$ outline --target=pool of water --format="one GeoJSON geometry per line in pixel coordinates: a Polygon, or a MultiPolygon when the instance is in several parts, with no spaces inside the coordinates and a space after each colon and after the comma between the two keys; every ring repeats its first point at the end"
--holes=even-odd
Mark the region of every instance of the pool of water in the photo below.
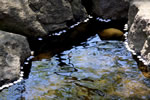
{"type": "Polygon", "coordinates": [[[0,92],[0,100],[134,100],[141,99],[146,100],[150,99],[150,79],[143,76],[137,65],[130,52],[127,51],[122,41],[101,41],[97,35],[94,36],[90,37],[87,41],[82,43],[78,46],[74,46],[72,49],[64,51],[56,55],[49,59],[44,59],[41,61],[33,61],[30,74],[29,73],[29,78],[0,92]]]}

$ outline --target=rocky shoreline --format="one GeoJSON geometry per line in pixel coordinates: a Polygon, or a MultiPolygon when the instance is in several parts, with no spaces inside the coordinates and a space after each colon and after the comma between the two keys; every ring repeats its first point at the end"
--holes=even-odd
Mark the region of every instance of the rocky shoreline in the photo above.
{"type": "Polygon", "coordinates": [[[89,3],[84,0],[54,0],[56,1],[51,0],[47,1],[48,0],[17,0],[13,1],[7,0],[0,0],[0,31],[0,46],[0,62],[1,74],[0,83],[1,89],[13,85],[9,82],[13,82],[15,83],[19,82],[22,78],[23,74],[20,70],[22,65],[23,65],[25,60],[29,57],[31,52],[29,44],[26,37],[35,38],[42,40],[42,37],[51,36],[54,32],[60,30],[64,30],[57,33],[61,34],[68,28],[72,28],[76,25],[83,21],[86,22],[93,16],[86,17],[88,16],[87,12],[95,16],[107,19],[111,19],[115,20],[122,19],[128,19],[128,32],[126,44],[130,50],[142,60],[145,65],[150,66],[150,30],[149,26],[150,21],[149,12],[150,6],[149,8],[150,1],[146,0],[141,1],[137,0],[131,0],[133,1],[125,0],[114,0],[110,2],[109,0],[86,0],[92,3],[89,11],[85,5],[89,3]],[[7,83],[11,84],[3,86],[2,85],[7,83]],[[79,22],[71,26],[69,26],[76,22],[79,22]],[[22,77],[19,79],[20,75],[22,77]],[[14,81],[18,79],[19,81],[14,81]]]}

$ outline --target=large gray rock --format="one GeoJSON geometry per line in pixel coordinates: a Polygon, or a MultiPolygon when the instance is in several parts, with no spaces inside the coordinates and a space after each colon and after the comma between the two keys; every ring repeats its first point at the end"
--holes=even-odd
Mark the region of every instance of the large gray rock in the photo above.
{"type": "Polygon", "coordinates": [[[128,12],[129,4],[128,0],[92,0],[92,13],[98,16],[105,18],[117,19],[128,18],[128,12]]]}
{"type": "Polygon", "coordinates": [[[25,37],[23,36],[10,33],[2,31],[0,31],[0,86],[4,84],[6,82],[8,82],[18,79],[20,74],[20,69],[21,63],[22,65],[24,61],[29,55],[30,57],[30,52],[29,45],[25,37]]]}
{"type": "Polygon", "coordinates": [[[150,63],[150,11],[149,13],[150,9],[150,1],[144,0],[145,1],[141,1],[135,0],[135,1],[131,3],[129,13],[129,29],[130,27],[129,31],[128,38],[129,47],[134,50],[135,50],[135,52],[141,55],[143,59],[145,59],[149,65],[150,63]]]}
{"type": "Polygon", "coordinates": [[[22,33],[23,35],[32,36],[44,36],[48,34],[49,32],[54,31],[60,29],[67,28],[66,23],[70,20],[75,20],[78,16],[81,19],[86,16],[84,12],[85,12],[83,7],[81,4],[80,0],[77,1],[73,0],[69,2],[68,0],[0,0],[0,29],[3,30],[12,32],[17,33],[22,33]],[[79,12],[79,16],[77,15],[79,12]]]}
{"type": "Polygon", "coordinates": [[[42,36],[46,34],[47,34],[47,32],[43,27],[39,21],[37,19],[36,13],[30,9],[30,8],[28,4],[28,0],[0,0],[0,29],[2,30],[18,33],[23,33],[24,35],[33,36],[42,36]]]}
{"type": "Polygon", "coordinates": [[[66,25],[66,21],[70,21],[69,20],[73,19],[73,16],[70,3],[68,1],[64,0],[27,0],[29,1],[29,5],[36,15],[37,17],[37,19],[43,26],[47,31],[52,31],[67,27],[66,25]]]}

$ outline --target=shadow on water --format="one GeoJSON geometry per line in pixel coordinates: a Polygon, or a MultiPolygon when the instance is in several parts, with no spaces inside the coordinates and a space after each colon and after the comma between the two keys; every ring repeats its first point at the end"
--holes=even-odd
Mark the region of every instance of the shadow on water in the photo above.
{"type": "MultiPolygon", "coordinates": [[[[72,29],[64,29],[68,32],[62,34],[58,36],[53,34],[49,34],[52,36],[48,37],[43,37],[43,39],[44,40],[40,41],[36,38],[31,37],[28,37],[28,39],[30,46],[31,50],[35,52],[35,58],[31,60],[36,61],[43,59],[48,59],[57,54],[65,50],[69,50],[70,49],[74,46],[80,45],[83,41],[86,41],[89,37],[101,32],[105,29],[110,28],[114,28],[119,29],[124,32],[123,27],[124,29],[124,25],[127,21],[127,19],[117,20],[112,20],[112,21],[107,23],[105,22],[100,22],[96,20],[93,18],[86,23],[82,23],[74,28],[72,29]]],[[[25,66],[24,69],[25,74],[24,78],[28,78],[29,73],[30,73],[31,66],[31,62],[30,60],[29,65],[23,65],[25,66]]],[[[75,23],[71,21],[68,22],[68,27],[75,23]]],[[[54,31],[53,33],[57,32],[58,31],[54,31]]]]}
{"type": "MultiPolygon", "coordinates": [[[[45,38],[43,41],[31,41],[33,46],[34,42],[40,45],[31,49],[35,51],[37,56],[32,62],[31,70],[28,78],[17,84],[7,89],[4,89],[0,94],[0,100],[146,100],[150,99],[150,84],[149,86],[150,79],[146,78],[137,67],[140,63],[137,64],[133,58],[130,52],[127,51],[122,41],[107,41],[109,40],[102,41],[98,36],[96,30],[103,30],[97,26],[101,27],[102,23],[96,22],[92,20],[96,25],[96,26],[90,23],[86,23],[80,24],[84,26],[83,30],[79,25],[73,30],[69,30],[69,32],[60,36],[61,37],[65,37],[65,39],[60,38],[56,36],[52,39],[45,38]],[[87,37],[83,38],[85,34],[87,37]],[[54,41],[58,39],[60,41],[54,41]],[[47,42],[50,45],[46,45],[47,42]],[[39,57],[38,53],[41,53],[39,57]],[[81,34],[76,34],[78,32],[81,34]],[[90,31],[90,27],[92,28],[90,31]],[[78,41],[81,39],[79,43],[78,41]]],[[[116,25],[115,29],[116,28],[120,29],[116,25]]]]}
{"type": "MultiPolygon", "coordinates": [[[[41,53],[46,53],[42,55],[41,60],[44,57],[48,58],[48,56],[47,57],[44,55],[50,55],[49,57],[51,57],[56,54],[68,49],[70,49],[74,46],[81,45],[79,44],[87,40],[90,36],[94,36],[96,33],[100,33],[101,32],[105,29],[110,28],[115,28],[120,30],[124,32],[123,27],[124,29],[124,25],[127,21],[127,19],[119,20],[112,20],[112,21],[107,23],[105,22],[100,22],[96,20],[94,18],[92,19],[86,23],[82,23],[74,28],[72,29],[66,29],[67,32],[62,34],[58,36],[57,35],[49,34],[52,36],[48,37],[43,37],[43,39],[44,40],[40,41],[36,38],[34,40],[33,36],[32,38],[28,38],[29,43],[32,50],[35,51],[35,56],[43,54],[41,53]],[[49,53],[51,54],[48,54],[49,53]]],[[[38,58],[37,59],[38,61],[38,58]]]]}

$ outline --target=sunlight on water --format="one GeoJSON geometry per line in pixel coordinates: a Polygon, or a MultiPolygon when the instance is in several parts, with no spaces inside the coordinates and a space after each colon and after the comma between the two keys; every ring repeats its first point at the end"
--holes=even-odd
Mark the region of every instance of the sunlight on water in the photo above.
{"type": "Polygon", "coordinates": [[[141,99],[146,100],[150,99],[150,79],[145,78],[139,70],[136,63],[133,59],[131,53],[128,52],[121,41],[101,41],[97,35],[96,36],[89,38],[87,42],[82,43],[82,45],[74,47],[70,50],[65,51],[60,54],[58,54],[53,57],[49,59],[46,59],[42,61],[36,61],[32,62],[31,72],[28,79],[24,80],[23,82],[13,86],[7,89],[4,89],[0,94],[0,100],[58,100],[114,100],[133,100],[141,99]]]}

